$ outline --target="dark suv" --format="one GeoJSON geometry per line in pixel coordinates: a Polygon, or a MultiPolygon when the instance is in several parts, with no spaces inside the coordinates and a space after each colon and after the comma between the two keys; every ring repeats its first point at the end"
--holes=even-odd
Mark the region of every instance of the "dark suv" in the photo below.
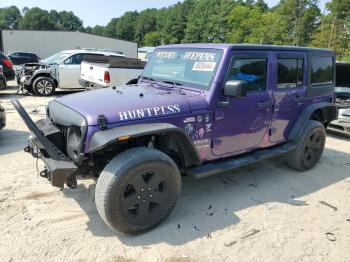
{"type": "Polygon", "coordinates": [[[335,53],[329,50],[278,46],[210,44],[160,46],[153,53],[136,85],[114,87],[60,97],[48,104],[46,118],[34,123],[17,100],[13,100],[13,104],[32,132],[26,151],[43,160],[47,169],[41,172],[41,176],[48,178],[53,186],[61,187],[65,184],[72,188],[78,187],[76,177],[80,174],[98,177],[95,195],[97,209],[102,218],[112,229],[130,233],[140,232],[151,229],[164,220],[174,207],[181,193],[181,174],[201,178],[227,171],[270,157],[284,154],[290,167],[303,172],[314,167],[322,156],[326,138],[325,127],[338,116],[334,102],[334,71],[335,53]]]}
{"type": "Polygon", "coordinates": [[[37,63],[41,60],[40,59],[36,54],[27,52],[14,52],[7,56],[10,58],[14,65],[20,65],[28,63],[37,63]]]}
{"type": "Polygon", "coordinates": [[[3,73],[7,80],[13,80],[15,77],[15,73],[13,68],[13,64],[11,60],[6,56],[2,53],[0,51],[0,65],[4,66],[3,67],[3,73]]]}

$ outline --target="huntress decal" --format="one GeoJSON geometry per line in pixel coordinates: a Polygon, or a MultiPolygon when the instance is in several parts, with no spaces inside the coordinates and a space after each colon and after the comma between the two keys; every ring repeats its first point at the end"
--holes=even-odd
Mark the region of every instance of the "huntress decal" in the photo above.
{"type": "Polygon", "coordinates": [[[180,105],[176,104],[172,104],[174,105],[158,106],[160,107],[145,108],[126,111],[119,112],[119,115],[120,121],[130,120],[139,119],[156,116],[161,116],[174,114],[179,113],[181,112],[180,105]]]}

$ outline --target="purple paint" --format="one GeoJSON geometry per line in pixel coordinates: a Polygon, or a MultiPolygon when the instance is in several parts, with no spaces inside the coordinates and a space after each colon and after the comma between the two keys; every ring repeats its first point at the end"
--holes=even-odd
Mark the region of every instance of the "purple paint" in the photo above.
{"type": "MultiPolygon", "coordinates": [[[[329,101],[332,95],[319,95],[311,97],[307,95],[308,77],[308,49],[266,46],[213,44],[193,44],[187,45],[163,46],[156,50],[152,59],[146,67],[145,72],[155,72],[151,79],[140,79],[138,85],[104,89],[65,96],[56,100],[84,116],[89,126],[85,146],[85,153],[89,148],[89,144],[94,133],[100,131],[97,120],[98,115],[104,114],[108,129],[134,124],[149,123],[169,123],[185,130],[192,140],[203,161],[207,161],[239,154],[285,142],[289,133],[300,113],[310,104],[322,101],[329,101]],[[228,98],[223,96],[223,87],[234,59],[266,59],[266,70],[265,89],[254,92],[248,92],[247,97],[241,98],[230,97],[228,101],[229,105],[225,107],[219,105],[228,98]],[[302,71],[304,76],[302,83],[298,87],[289,89],[277,89],[277,77],[278,73],[277,60],[280,56],[301,58],[304,62],[302,71]],[[163,75],[167,74],[167,67],[151,68],[153,63],[157,63],[156,59],[163,60],[180,59],[183,63],[193,63],[190,68],[172,67],[174,77],[166,83],[161,81],[163,75]],[[192,83],[184,81],[179,85],[169,82],[189,78],[194,75],[192,83]],[[201,79],[208,85],[199,87],[201,79]],[[159,76],[156,80],[154,75],[159,76]]],[[[250,76],[246,79],[256,79],[250,76]]],[[[240,72],[239,77],[244,73],[240,72]]]]}

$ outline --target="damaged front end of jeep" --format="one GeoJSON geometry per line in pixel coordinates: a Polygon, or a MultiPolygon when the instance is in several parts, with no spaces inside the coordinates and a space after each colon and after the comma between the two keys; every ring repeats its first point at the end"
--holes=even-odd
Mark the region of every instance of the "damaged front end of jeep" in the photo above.
{"type": "Polygon", "coordinates": [[[31,132],[28,142],[28,146],[23,150],[34,157],[43,161],[45,165],[45,169],[40,172],[40,176],[47,178],[53,186],[63,188],[65,184],[71,188],[77,188],[76,176],[80,166],[84,160],[84,139],[87,129],[87,125],[85,119],[81,116],[62,105],[56,102],[51,102],[48,108],[47,118],[39,120],[35,124],[19,102],[13,98],[12,103],[31,132]],[[54,108],[54,114],[50,116],[50,109],[54,108]],[[70,111],[68,115],[68,110],[70,111]]]}

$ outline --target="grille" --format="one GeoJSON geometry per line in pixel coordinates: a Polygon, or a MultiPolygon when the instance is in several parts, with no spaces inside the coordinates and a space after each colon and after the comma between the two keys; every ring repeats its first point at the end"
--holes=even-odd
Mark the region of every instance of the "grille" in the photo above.
{"type": "Polygon", "coordinates": [[[61,132],[65,138],[66,139],[68,135],[68,127],[57,123],[53,123],[61,132]]]}

